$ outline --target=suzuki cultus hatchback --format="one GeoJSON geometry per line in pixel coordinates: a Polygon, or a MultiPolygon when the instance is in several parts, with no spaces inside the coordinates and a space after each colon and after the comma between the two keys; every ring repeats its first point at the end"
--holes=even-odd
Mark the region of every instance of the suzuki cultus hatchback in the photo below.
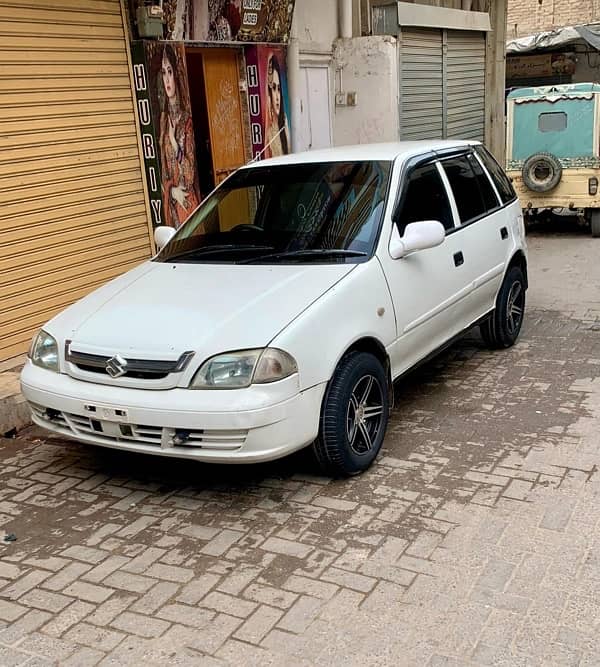
{"type": "Polygon", "coordinates": [[[37,425],[87,443],[138,452],[216,462],[242,463],[276,459],[310,444],[327,472],[349,476],[367,468],[380,450],[386,430],[394,380],[476,324],[490,347],[505,348],[516,342],[523,320],[527,274],[523,220],[514,190],[501,168],[482,146],[473,142],[438,141],[356,146],[285,156],[246,166],[230,176],[196,210],[180,229],[157,228],[158,255],[84,298],[51,320],[35,337],[22,376],[22,389],[37,425]]]}

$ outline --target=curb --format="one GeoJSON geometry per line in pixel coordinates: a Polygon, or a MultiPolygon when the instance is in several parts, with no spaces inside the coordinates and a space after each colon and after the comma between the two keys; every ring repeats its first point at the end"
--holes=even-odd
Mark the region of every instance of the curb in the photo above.
{"type": "Polygon", "coordinates": [[[0,373],[0,436],[7,435],[12,435],[17,431],[31,424],[31,418],[28,406],[20,390],[19,380],[20,368],[14,368],[0,373]]]}

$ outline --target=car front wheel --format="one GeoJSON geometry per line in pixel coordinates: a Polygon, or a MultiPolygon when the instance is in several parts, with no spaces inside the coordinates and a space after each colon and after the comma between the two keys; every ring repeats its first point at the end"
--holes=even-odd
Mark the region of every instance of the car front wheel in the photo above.
{"type": "Polygon", "coordinates": [[[386,373],[381,363],[374,355],[364,352],[353,352],[344,357],[340,362],[329,384],[322,406],[319,435],[313,446],[316,457],[324,471],[335,476],[349,476],[357,474],[367,469],[376,457],[382,445],[387,426],[389,410],[389,391],[386,373]]]}
{"type": "Polygon", "coordinates": [[[504,279],[498,295],[495,308],[488,319],[481,325],[480,330],[484,341],[488,347],[495,349],[508,348],[515,343],[519,335],[523,321],[525,306],[525,280],[521,267],[513,266],[509,270],[504,279]]]}

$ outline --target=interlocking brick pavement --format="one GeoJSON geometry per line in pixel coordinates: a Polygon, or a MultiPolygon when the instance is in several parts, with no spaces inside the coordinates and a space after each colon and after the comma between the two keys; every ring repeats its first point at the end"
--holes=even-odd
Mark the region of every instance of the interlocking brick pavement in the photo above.
{"type": "Polygon", "coordinates": [[[17,542],[0,542],[0,665],[363,665],[600,665],[600,540],[598,529],[600,502],[600,315],[598,242],[575,233],[531,236],[531,284],[527,319],[520,343],[508,351],[488,352],[474,333],[401,382],[382,456],[369,472],[346,481],[321,477],[305,452],[280,462],[248,467],[206,466],[134,455],[67,442],[31,429],[17,439],[0,441],[0,534],[16,532],[17,542]]]}

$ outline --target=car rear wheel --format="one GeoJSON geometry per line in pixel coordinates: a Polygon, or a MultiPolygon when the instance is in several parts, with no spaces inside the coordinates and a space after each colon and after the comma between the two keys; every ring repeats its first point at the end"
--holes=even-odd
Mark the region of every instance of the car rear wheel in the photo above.
{"type": "Polygon", "coordinates": [[[523,320],[525,308],[525,281],[523,273],[520,267],[512,266],[505,277],[496,301],[496,307],[489,317],[480,327],[482,337],[487,346],[493,349],[498,349],[510,347],[515,343],[519,335],[523,320]]]}
{"type": "Polygon", "coordinates": [[[373,354],[362,352],[352,352],[341,360],[330,382],[324,398],[321,415],[319,435],[313,446],[317,460],[324,471],[335,476],[349,476],[357,474],[367,469],[376,457],[382,445],[387,426],[389,409],[389,389],[385,371],[380,361],[373,354]]]}

